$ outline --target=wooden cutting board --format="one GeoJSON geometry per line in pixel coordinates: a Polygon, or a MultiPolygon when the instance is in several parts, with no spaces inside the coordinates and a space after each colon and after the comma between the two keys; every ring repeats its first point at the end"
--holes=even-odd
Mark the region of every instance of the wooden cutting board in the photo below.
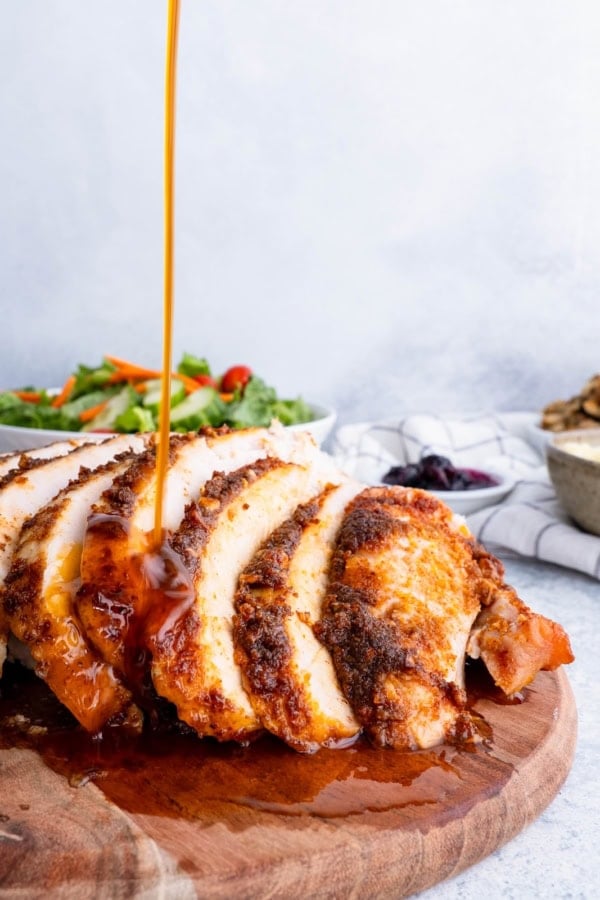
{"type": "MultiPolygon", "coordinates": [[[[508,705],[481,698],[475,705],[490,739],[471,753],[447,747],[411,755],[362,747],[304,757],[265,739],[251,748],[220,747],[185,737],[152,738],[135,747],[107,748],[84,739],[70,726],[60,733],[30,734],[30,722],[43,721],[28,705],[28,686],[17,686],[18,707],[25,715],[0,732],[0,897],[41,898],[201,897],[206,898],[294,898],[401,897],[422,890],[472,865],[506,842],[537,816],[554,797],[571,767],[576,735],[576,710],[565,673],[540,673],[520,704],[508,705]]],[[[7,718],[6,687],[0,721],[7,718]]]]}

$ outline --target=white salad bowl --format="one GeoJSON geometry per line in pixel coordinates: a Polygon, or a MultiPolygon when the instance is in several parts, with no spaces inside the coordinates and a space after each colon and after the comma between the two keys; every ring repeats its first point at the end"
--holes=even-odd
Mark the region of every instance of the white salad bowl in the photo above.
{"type": "Polygon", "coordinates": [[[313,417],[309,422],[288,426],[291,431],[306,431],[310,433],[314,439],[317,445],[321,446],[333,429],[336,419],[336,413],[332,410],[326,407],[308,403],[313,417]]]}
{"type": "MultiPolygon", "coordinates": [[[[4,425],[0,425],[0,454],[18,452],[41,447],[57,441],[66,441],[73,439],[91,441],[98,441],[107,438],[107,433],[73,432],[39,429],[4,425]]],[[[334,411],[323,406],[309,403],[309,407],[313,416],[309,422],[287,427],[294,431],[306,431],[310,433],[318,445],[322,444],[333,428],[337,416],[334,411]]]]}

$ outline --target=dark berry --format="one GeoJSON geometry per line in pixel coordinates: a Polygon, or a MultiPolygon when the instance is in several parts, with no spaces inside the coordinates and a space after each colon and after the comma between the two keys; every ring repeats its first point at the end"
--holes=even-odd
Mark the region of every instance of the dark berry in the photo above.
{"type": "Polygon", "coordinates": [[[421,458],[421,465],[428,465],[435,466],[443,468],[452,467],[451,460],[443,456],[434,454],[431,454],[421,458]]]}
{"type": "Polygon", "coordinates": [[[485,473],[478,470],[454,467],[449,459],[440,455],[429,454],[416,463],[392,467],[383,477],[383,483],[391,485],[399,485],[430,490],[446,491],[469,490],[493,486],[499,482],[485,473]]]}
{"type": "Polygon", "coordinates": [[[401,485],[411,487],[415,487],[419,485],[421,474],[420,467],[416,464],[409,464],[405,466],[395,466],[390,469],[383,478],[384,483],[392,485],[401,485]]]}

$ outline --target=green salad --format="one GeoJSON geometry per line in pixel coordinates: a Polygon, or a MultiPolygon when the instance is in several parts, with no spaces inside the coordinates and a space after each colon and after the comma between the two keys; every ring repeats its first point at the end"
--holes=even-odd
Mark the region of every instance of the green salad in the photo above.
{"type": "MultiPolygon", "coordinates": [[[[62,431],[111,432],[127,433],[153,431],[158,429],[161,394],[161,373],[112,356],[105,356],[97,368],[81,365],[68,377],[60,391],[28,387],[0,392],[0,424],[14,426],[62,431]]],[[[232,366],[219,376],[214,376],[206,359],[185,352],[171,379],[171,430],[181,432],[194,431],[204,426],[241,428],[255,426],[267,426],[274,418],[287,425],[309,422],[312,417],[310,408],[303,399],[283,399],[248,367],[243,365],[232,366]]]]}

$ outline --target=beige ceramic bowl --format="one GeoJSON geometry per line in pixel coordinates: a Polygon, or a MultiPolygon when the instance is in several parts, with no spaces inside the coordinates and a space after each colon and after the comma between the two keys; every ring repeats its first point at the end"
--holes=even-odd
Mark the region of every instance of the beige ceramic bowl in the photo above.
{"type": "Polygon", "coordinates": [[[580,446],[590,446],[600,454],[600,428],[587,429],[565,432],[554,436],[547,445],[546,455],[549,473],[559,500],[567,512],[579,526],[588,532],[600,535],[600,462],[585,458],[565,449],[565,445],[580,446]]]}

